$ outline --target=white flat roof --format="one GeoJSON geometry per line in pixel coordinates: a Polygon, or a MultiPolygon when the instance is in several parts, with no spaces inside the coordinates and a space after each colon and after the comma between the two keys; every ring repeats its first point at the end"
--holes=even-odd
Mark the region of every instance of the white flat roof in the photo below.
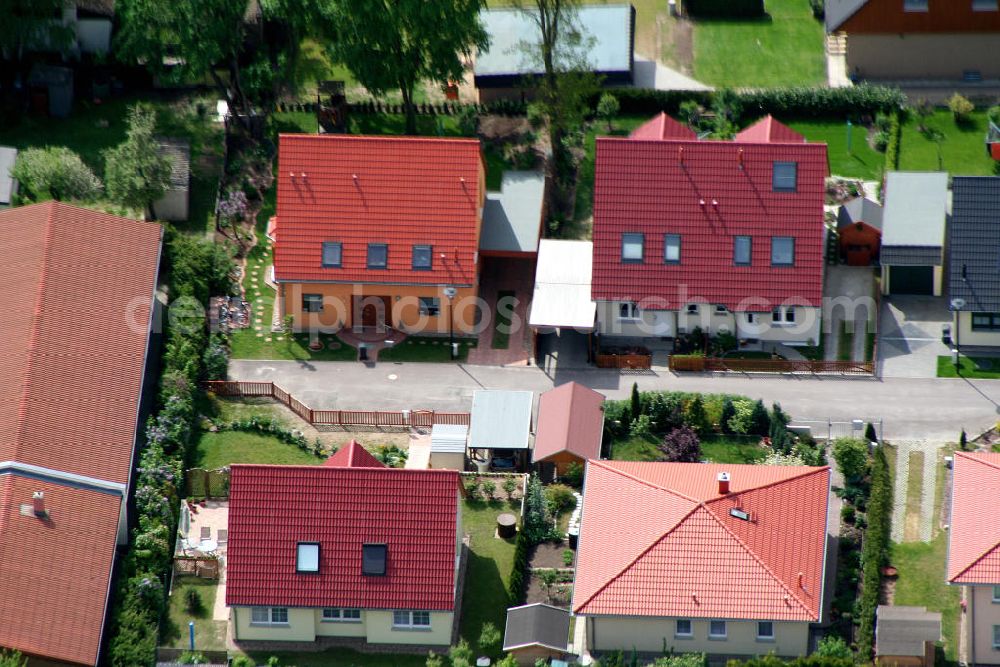
{"type": "Polygon", "coordinates": [[[593,244],[588,241],[570,241],[545,239],[540,241],[537,259],[535,284],[528,324],[533,327],[555,327],[592,331],[595,322],[596,304],[591,298],[591,287],[593,244]]]}
{"type": "Polygon", "coordinates": [[[466,445],[469,427],[465,425],[436,424],[432,426],[431,439],[431,453],[464,453],[466,449],[466,445]]]}
{"type": "Polygon", "coordinates": [[[475,449],[528,449],[531,424],[533,393],[529,391],[479,390],[474,392],[470,428],[469,447],[475,449]]]}

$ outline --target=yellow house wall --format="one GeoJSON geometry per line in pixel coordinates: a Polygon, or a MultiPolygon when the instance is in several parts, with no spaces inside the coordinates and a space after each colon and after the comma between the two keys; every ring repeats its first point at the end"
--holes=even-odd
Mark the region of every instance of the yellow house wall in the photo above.
{"type": "Polygon", "coordinates": [[[465,470],[465,453],[439,452],[435,453],[430,453],[429,466],[432,469],[447,469],[461,471],[465,470]]]}
{"type": "Polygon", "coordinates": [[[368,643],[393,644],[407,644],[450,645],[453,619],[453,612],[434,612],[430,614],[431,626],[430,630],[414,630],[394,629],[392,625],[393,611],[378,611],[370,610],[365,612],[366,618],[367,639],[368,643]]]}
{"type": "Polygon", "coordinates": [[[364,637],[368,634],[365,626],[367,613],[367,610],[361,610],[361,618],[360,622],[327,621],[322,621],[322,609],[313,609],[315,626],[315,633],[317,637],[325,636],[336,637],[364,637]]]}
{"type": "Polygon", "coordinates": [[[757,622],[747,621],[727,621],[727,639],[708,639],[709,620],[692,619],[693,636],[688,639],[674,638],[675,618],[595,617],[587,619],[588,641],[590,649],[600,651],[629,650],[634,649],[641,652],[661,652],[666,639],[666,649],[678,652],[699,652],[722,655],[763,655],[772,652],[779,656],[796,657],[808,652],[809,623],[774,622],[775,639],[771,641],[757,641],[756,636],[757,622]]]}
{"type": "Polygon", "coordinates": [[[985,585],[968,587],[967,596],[970,602],[969,613],[971,620],[971,630],[968,634],[970,653],[969,660],[970,664],[1000,664],[1000,650],[994,649],[992,641],[993,637],[992,629],[994,625],[1000,625],[1000,604],[992,602],[992,586],[985,585]]]}
{"type": "Polygon", "coordinates": [[[598,331],[604,335],[635,336],[674,336],[676,332],[676,315],[675,311],[659,310],[640,310],[640,321],[634,320],[622,320],[618,318],[620,302],[608,301],[597,301],[597,309],[598,331]]]}
{"type": "Polygon", "coordinates": [[[1000,346],[1000,331],[973,331],[971,327],[973,314],[970,312],[957,312],[953,314],[952,335],[953,346],[957,342],[963,346],[969,345],[976,346],[1000,346]]]}
{"type": "Polygon", "coordinates": [[[285,625],[251,625],[252,612],[250,607],[231,607],[231,617],[235,627],[235,638],[241,640],[262,640],[310,642],[315,640],[316,633],[315,610],[310,608],[288,608],[288,617],[289,623],[285,625]]]}
{"type": "Polygon", "coordinates": [[[963,70],[979,70],[984,79],[1000,78],[1000,60],[995,56],[1000,50],[1000,36],[994,33],[977,33],[950,34],[852,34],[848,35],[847,62],[848,74],[858,69],[862,77],[888,79],[943,79],[962,80],[963,70]]]}
{"type": "Polygon", "coordinates": [[[704,332],[714,336],[724,331],[735,334],[736,330],[734,314],[728,311],[721,313],[716,312],[715,305],[702,303],[684,305],[676,314],[678,331],[692,332],[695,328],[700,327],[704,332]],[[688,306],[694,307],[696,312],[688,312],[688,306]]]}

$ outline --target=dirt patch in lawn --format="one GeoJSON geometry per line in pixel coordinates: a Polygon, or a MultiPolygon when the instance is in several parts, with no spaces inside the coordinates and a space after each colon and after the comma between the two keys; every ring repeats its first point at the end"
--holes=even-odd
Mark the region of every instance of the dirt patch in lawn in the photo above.
{"type": "Polygon", "coordinates": [[[530,575],[527,592],[527,604],[538,603],[550,604],[554,606],[568,608],[572,597],[573,583],[572,585],[573,575],[572,571],[560,571],[557,576],[557,581],[547,588],[543,585],[541,577],[537,571],[533,571],[530,575]]]}
{"type": "Polygon", "coordinates": [[[667,19],[666,24],[670,26],[669,33],[670,41],[662,51],[666,55],[672,56],[669,63],[680,69],[687,75],[693,75],[693,25],[688,19],[667,19]]]}
{"type": "MultiPolygon", "coordinates": [[[[537,545],[529,560],[529,568],[553,568],[557,569],[561,568],[572,567],[572,565],[567,566],[564,559],[564,553],[568,548],[568,544],[564,541],[562,542],[547,542],[537,545]]],[[[577,552],[573,551],[573,563],[575,566],[576,553],[577,552]]]]}

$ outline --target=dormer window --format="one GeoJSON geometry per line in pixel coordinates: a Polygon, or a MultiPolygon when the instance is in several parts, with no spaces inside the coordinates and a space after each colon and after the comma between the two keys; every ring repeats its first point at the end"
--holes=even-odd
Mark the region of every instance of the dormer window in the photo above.
{"type": "Polygon", "coordinates": [[[387,266],[387,244],[369,244],[367,254],[367,267],[370,269],[385,269],[387,266]]]}
{"type": "Polygon", "coordinates": [[[364,544],[362,547],[362,574],[366,576],[382,576],[386,575],[387,569],[387,544],[364,544]]]}
{"type": "Polygon", "coordinates": [[[432,270],[432,245],[414,245],[412,251],[412,270],[432,270]]]}
{"type": "Polygon", "coordinates": [[[313,542],[300,542],[297,544],[296,567],[296,571],[300,573],[317,573],[319,569],[320,547],[319,543],[313,542]]]}
{"type": "Polygon", "coordinates": [[[903,0],[904,11],[909,12],[925,12],[929,11],[929,0],[903,0]]]}
{"type": "Polygon", "coordinates": [[[334,268],[341,267],[342,257],[342,244],[339,242],[324,242],[322,245],[322,266],[325,268],[334,268]]]}
{"type": "Polygon", "coordinates": [[[795,192],[797,187],[797,163],[793,162],[779,162],[777,161],[773,163],[773,179],[772,186],[774,192],[795,192]]]}

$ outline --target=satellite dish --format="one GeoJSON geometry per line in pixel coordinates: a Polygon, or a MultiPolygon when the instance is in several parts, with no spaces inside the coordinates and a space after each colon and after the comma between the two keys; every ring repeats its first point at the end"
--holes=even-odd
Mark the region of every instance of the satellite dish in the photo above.
{"type": "Polygon", "coordinates": [[[961,298],[955,298],[950,301],[950,306],[952,310],[959,310],[965,307],[967,303],[965,299],[961,298]]]}

